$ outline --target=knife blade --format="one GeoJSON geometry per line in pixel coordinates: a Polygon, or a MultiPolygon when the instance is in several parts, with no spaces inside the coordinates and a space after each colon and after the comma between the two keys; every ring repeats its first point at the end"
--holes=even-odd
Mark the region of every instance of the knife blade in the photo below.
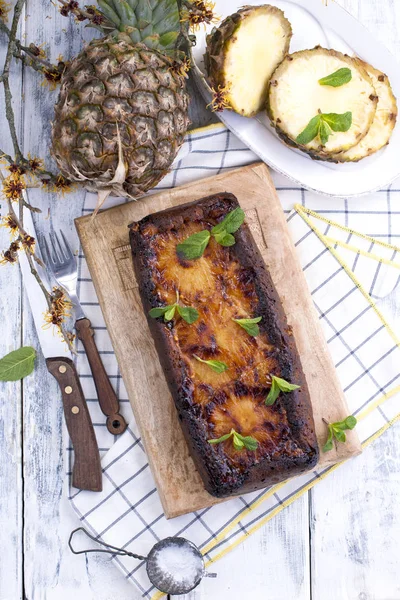
{"type": "MultiPolygon", "coordinates": [[[[24,252],[20,252],[19,261],[25,288],[29,301],[39,340],[48,370],[56,379],[60,388],[67,427],[74,451],[74,463],[72,473],[72,485],[79,489],[98,491],[102,490],[101,466],[99,452],[93,426],[71,352],[66,344],[62,339],[56,326],[52,325],[45,325],[44,316],[48,309],[46,299],[36,279],[32,273],[28,260],[24,252]]],[[[30,209],[24,208],[24,228],[28,234],[37,239],[30,209]]],[[[35,262],[35,267],[43,284],[50,293],[51,289],[46,270],[35,262]]],[[[37,242],[35,254],[41,258],[37,242]]]]}

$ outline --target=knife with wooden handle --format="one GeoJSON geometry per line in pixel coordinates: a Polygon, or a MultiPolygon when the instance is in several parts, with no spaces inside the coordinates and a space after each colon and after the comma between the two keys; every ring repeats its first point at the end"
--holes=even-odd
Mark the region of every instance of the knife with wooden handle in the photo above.
{"type": "Polygon", "coordinates": [[[85,350],[93,377],[101,410],[107,416],[106,425],[111,434],[115,435],[123,433],[127,427],[127,423],[119,412],[119,401],[106,372],[94,339],[94,330],[92,329],[90,320],[87,317],[76,320],[75,327],[78,338],[81,340],[85,350]]]}
{"type": "Polygon", "coordinates": [[[64,412],[68,431],[74,450],[74,462],[72,474],[72,485],[79,489],[94,491],[102,491],[101,469],[98,446],[93,427],[75,365],[70,358],[47,358],[46,363],[48,370],[56,379],[61,389],[64,412]]]}
{"type": "MultiPolygon", "coordinates": [[[[99,451],[92,423],[77,372],[68,346],[62,339],[55,325],[44,326],[44,314],[49,310],[44,295],[31,271],[30,266],[25,254],[21,252],[19,261],[25,287],[29,300],[39,340],[48,370],[56,379],[61,389],[64,412],[68,430],[74,450],[74,460],[72,480],[72,485],[80,489],[94,491],[102,491],[102,477],[99,451]]],[[[37,238],[30,211],[24,208],[24,228],[32,237],[37,238]]],[[[50,291],[50,287],[45,270],[37,263],[35,266],[46,289],[50,291]]]]}

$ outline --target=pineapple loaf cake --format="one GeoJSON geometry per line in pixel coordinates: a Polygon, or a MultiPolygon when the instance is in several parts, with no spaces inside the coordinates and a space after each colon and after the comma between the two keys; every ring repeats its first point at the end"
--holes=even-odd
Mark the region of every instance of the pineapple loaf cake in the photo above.
{"type": "Polygon", "coordinates": [[[130,237],[135,270],[144,309],[190,451],[207,490],[214,496],[223,497],[253,491],[301,473],[315,465],[319,455],[308,388],[293,337],[280,300],[236,198],[230,193],[220,193],[195,202],[150,215],[130,225],[130,237]]]}

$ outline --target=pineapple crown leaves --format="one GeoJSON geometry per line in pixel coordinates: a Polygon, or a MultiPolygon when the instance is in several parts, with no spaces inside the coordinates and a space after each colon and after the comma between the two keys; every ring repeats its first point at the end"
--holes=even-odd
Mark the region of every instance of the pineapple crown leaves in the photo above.
{"type": "Polygon", "coordinates": [[[127,34],[133,43],[142,43],[152,49],[158,50],[166,54],[174,53],[179,41],[181,30],[180,15],[177,0],[98,0],[98,6],[107,23],[114,23],[115,31],[127,34]]]}

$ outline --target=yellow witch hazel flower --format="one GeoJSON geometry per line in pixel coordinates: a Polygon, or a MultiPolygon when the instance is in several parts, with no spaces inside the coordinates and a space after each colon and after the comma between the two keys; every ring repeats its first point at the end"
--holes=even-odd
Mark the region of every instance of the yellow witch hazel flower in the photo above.
{"type": "Polygon", "coordinates": [[[32,254],[34,254],[36,241],[35,238],[27,234],[26,234],[21,240],[23,248],[28,251],[32,254]]]}
{"type": "Polygon", "coordinates": [[[223,86],[219,85],[216,89],[211,88],[213,96],[211,102],[206,106],[211,108],[212,112],[220,112],[231,107],[227,99],[227,95],[230,90],[230,86],[223,86]]]}
{"type": "Polygon", "coordinates": [[[186,3],[182,15],[181,22],[188,22],[191,29],[198,31],[201,24],[205,25],[219,22],[220,18],[214,14],[215,3],[207,0],[195,0],[192,2],[186,3]]]}
{"type": "Polygon", "coordinates": [[[32,173],[34,173],[43,167],[43,160],[39,158],[34,156],[32,157],[30,153],[28,153],[28,157],[29,169],[32,173]]]}
{"type": "Polygon", "coordinates": [[[9,248],[5,251],[1,253],[0,262],[0,264],[13,264],[17,262],[18,260],[18,252],[20,248],[19,241],[15,241],[11,243],[9,248]]]}
{"type": "Polygon", "coordinates": [[[13,215],[9,214],[2,217],[0,226],[9,229],[11,237],[15,237],[18,232],[18,224],[16,220],[13,215]]]}
{"type": "MultiPolygon", "coordinates": [[[[8,177],[3,180],[3,188],[2,192],[4,196],[8,199],[12,201],[17,201],[20,199],[22,192],[26,187],[25,183],[19,171],[12,172],[8,177]]],[[[9,166],[9,171],[11,168],[9,166]]]]}
{"type": "Polygon", "coordinates": [[[60,193],[63,195],[66,193],[70,193],[74,189],[74,185],[62,175],[58,175],[53,185],[53,189],[52,191],[60,193]]]}
{"type": "Polygon", "coordinates": [[[5,21],[9,12],[11,8],[11,5],[8,3],[4,2],[4,0],[0,0],[0,20],[1,20],[5,21]]]}
{"type": "Polygon", "coordinates": [[[70,311],[72,304],[68,299],[64,291],[60,288],[54,287],[52,292],[51,305],[48,311],[44,315],[44,322],[43,328],[49,328],[52,324],[60,328],[64,322],[66,318],[70,317],[70,311]]]}

